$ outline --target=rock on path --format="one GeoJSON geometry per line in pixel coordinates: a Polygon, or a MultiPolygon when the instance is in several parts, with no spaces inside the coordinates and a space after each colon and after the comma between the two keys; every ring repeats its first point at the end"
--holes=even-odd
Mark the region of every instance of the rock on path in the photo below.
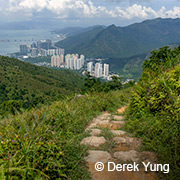
{"type": "Polygon", "coordinates": [[[121,130],[111,130],[111,132],[112,132],[114,136],[121,136],[126,134],[126,132],[121,130]]]}
{"type": "Polygon", "coordinates": [[[88,162],[95,163],[100,162],[104,163],[108,162],[109,159],[111,159],[111,156],[108,152],[104,151],[90,150],[88,152],[89,155],[84,159],[88,162]]]}
{"type": "Polygon", "coordinates": [[[124,162],[130,161],[133,162],[138,162],[139,160],[139,153],[138,152],[134,150],[129,150],[131,151],[125,151],[115,152],[114,155],[115,158],[124,162]]]}
{"type": "Polygon", "coordinates": [[[91,129],[90,132],[91,137],[92,136],[96,136],[101,134],[102,131],[99,129],[91,129]]]}
{"type": "Polygon", "coordinates": [[[82,140],[80,144],[89,145],[94,147],[98,147],[106,143],[106,139],[103,137],[89,136],[91,137],[87,137],[82,140]]]}

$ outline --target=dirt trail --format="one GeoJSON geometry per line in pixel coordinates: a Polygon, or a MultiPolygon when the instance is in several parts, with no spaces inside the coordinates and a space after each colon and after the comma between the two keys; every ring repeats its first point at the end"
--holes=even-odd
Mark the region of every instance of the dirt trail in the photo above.
{"type": "MultiPolygon", "coordinates": [[[[121,107],[123,108],[117,110],[118,115],[113,115],[107,112],[102,113],[101,115],[93,119],[92,121],[86,129],[89,133],[90,136],[87,137],[82,140],[81,143],[82,144],[90,146],[90,151],[89,149],[88,156],[84,158],[87,161],[92,180],[153,180],[157,179],[156,174],[152,172],[145,172],[145,169],[141,162],[149,162],[153,164],[155,161],[155,155],[151,152],[146,151],[142,152],[138,152],[142,142],[140,139],[136,138],[124,131],[119,129],[125,124],[124,117],[121,115],[124,111],[126,107],[121,107]],[[108,162],[113,162],[117,165],[118,164],[131,164],[135,163],[140,165],[138,167],[139,171],[127,171],[127,169],[124,171],[108,171],[108,162]],[[113,144],[111,148],[110,153],[106,151],[102,151],[102,146],[112,140],[113,144]],[[112,133],[114,137],[110,141],[107,137],[103,137],[102,133],[104,128],[112,133]],[[101,162],[104,164],[104,168],[102,171],[98,171],[95,169],[95,165],[97,162],[101,162]]],[[[115,168],[111,163],[110,169],[115,168]]]]}

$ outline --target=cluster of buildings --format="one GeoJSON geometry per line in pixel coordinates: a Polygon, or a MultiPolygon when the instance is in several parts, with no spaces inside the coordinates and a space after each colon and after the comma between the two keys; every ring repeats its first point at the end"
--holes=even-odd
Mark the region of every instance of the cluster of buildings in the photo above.
{"type": "Polygon", "coordinates": [[[20,54],[22,55],[26,55],[30,57],[45,56],[62,55],[64,55],[64,49],[58,48],[52,48],[52,41],[48,39],[47,40],[43,40],[37,41],[37,42],[36,44],[35,42],[30,45],[30,47],[26,46],[28,45],[20,45],[20,54]]]}
{"type": "Polygon", "coordinates": [[[88,64],[87,62],[87,70],[90,74],[90,75],[94,76],[98,78],[104,77],[108,77],[109,75],[109,64],[104,63],[104,65],[100,63],[95,63],[95,66],[93,62],[89,62],[88,64]]]}
{"type": "Polygon", "coordinates": [[[62,64],[63,66],[64,62],[64,55],[62,54],[60,55],[55,55],[51,56],[51,67],[61,67],[62,64]]]}
{"type": "MultiPolygon", "coordinates": [[[[29,48],[27,45],[20,45],[20,54],[28,57],[35,57],[33,58],[40,56],[51,56],[51,64],[48,64],[52,67],[58,67],[65,68],[73,70],[80,70],[85,64],[85,56],[83,55],[73,54],[69,54],[65,55],[65,50],[61,48],[57,48],[52,46],[52,41],[48,39],[46,40],[42,40],[32,43],[29,48]]],[[[90,72],[91,75],[98,78],[102,78],[108,79],[109,75],[109,64],[103,63],[105,64],[100,63],[97,59],[96,61],[91,61],[87,63],[87,71],[90,72]]],[[[39,65],[45,65],[42,63],[40,64],[36,64],[39,65]]]]}
{"type": "Polygon", "coordinates": [[[62,54],[60,55],[55,55],[51,57],[51,67],[61,67],[73,70],[80,70],[84,65],[85,60],[85,56],[84,55],[80,55],[80,58],[78,54],[67,54],[64,59],[64,55],[62,54]]]}
{"type": "Polygon", "coordinates": [[[84,55],[80,55],[80,58],[78,54],[68,54],[65,56],[65,60],[66,68],[73,70],[73,69],[76,70],[80,70],[83,66],[85,61],[85,57],[84,55]]]}

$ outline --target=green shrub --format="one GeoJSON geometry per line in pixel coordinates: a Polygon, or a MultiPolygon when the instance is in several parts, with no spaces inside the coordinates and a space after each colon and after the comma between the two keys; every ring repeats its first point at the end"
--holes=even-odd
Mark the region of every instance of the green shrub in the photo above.
{"type": "Polygon", "coordinates": [[[168,47],[164,47],[157,51],[153,51],[150,60],[145,60],[143,67],[143,73],[134,91],[131,99],[129,108],[127,114],[129,121],[126,128],[136,133],[137,136],[143,137],[144,141],[145,148],[153,151],[157,153],[160,162],[164,164],[170,164],[170,173],[163,176],[162,179],[174,180],[180,176],[180,143],[179,139],[180,135],[180,65],[178,65],[179,61],[178,57],[180,56],[179,47],[173,50],[168,49],[168,47]]]}

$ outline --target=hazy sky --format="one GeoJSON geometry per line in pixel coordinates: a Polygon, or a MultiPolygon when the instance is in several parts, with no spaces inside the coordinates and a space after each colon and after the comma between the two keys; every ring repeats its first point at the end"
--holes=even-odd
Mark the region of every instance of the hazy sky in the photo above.
{"type": "Polygon", "coordinates": [[[175,18],[180,17],[180,0],[0,0],[0,22],[6,22],[27,21],[32,20],[48,22],[52,21],[61,23],[67,26],[75,25],[80,26],[85,26],[98,24],[105,25],[114,24],[122,26],[136,22],[140,22],[146,19],[151,19],[159,17],[166,18],[175,18]]]}

